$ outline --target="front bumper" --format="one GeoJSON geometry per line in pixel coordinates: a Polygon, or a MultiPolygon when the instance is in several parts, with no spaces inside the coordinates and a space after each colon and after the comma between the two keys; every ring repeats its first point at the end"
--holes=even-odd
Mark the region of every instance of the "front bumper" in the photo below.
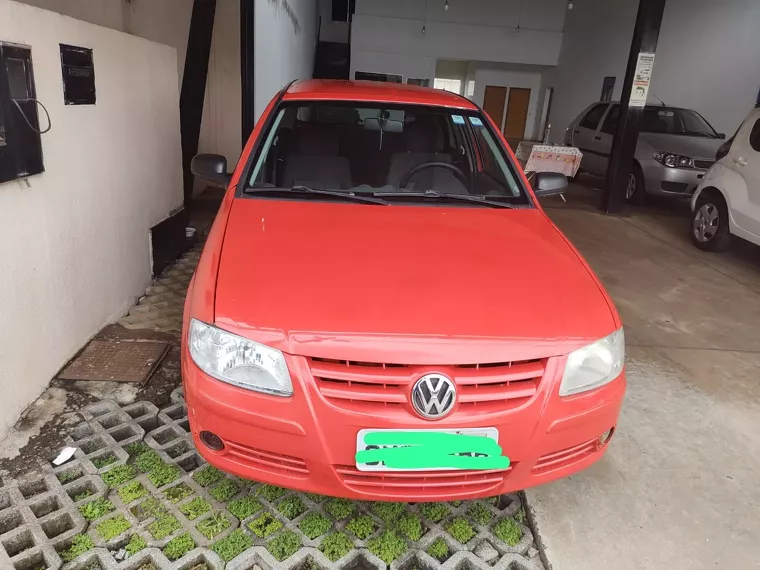
{"type": "Polygon", "coordinates": [[[689,198],[693,194],[697,187],[702,181],[707,170],[694,168],[674,168],[666,167],[653,159],[639,160],[645,181],[646,193],[654,195],[689,198]]]}
{"type": "Polygon", "coordinates": [[[590,466],[605,453],[609,439],[600,445],[599,437],[616,426],[625,390],[625,373],[603,388],[561,399],[557,393],[565,358],[547,358],[538,390],[529,400],[510,410],[482,413],[475,408],[459,408],[446,418],[434,422],[421,419],[404,408],[396,407],[381,413],[337,406],[318,389],[307,358],[286,355],[294,386],[294,396],[287,398],[265,395],[228,385],[201,372],[191,360],[184,344],[182,358],[183,384],[193,438],[200,453],[209,463],[224,471],[244,478],[317,494],[367,500],[424,501],[471,499],[516,491],[564,477],[590,466]],[[420,429],[466,427],[496,427],[499,431],[499,444],[512,463],[509,469],[501,471],[435,471],[367,473],[355,469],[356,435],[360,429],[420,429]],[[224,439],[225,447],[221,452],[212,451],[200,441],[199,432],[209,430],[224,439]]]}

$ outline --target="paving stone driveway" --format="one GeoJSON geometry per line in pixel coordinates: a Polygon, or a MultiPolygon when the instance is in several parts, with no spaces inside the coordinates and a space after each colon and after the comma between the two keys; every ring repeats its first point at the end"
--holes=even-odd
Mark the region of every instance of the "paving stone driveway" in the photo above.
{"type": "MultiPolygon", "coordinates": [[[[20,570],[154,570],[171,568],[185,570],[303,570],[334,568],[349,570],[390,569],[458,569],[539,570],[543,569],[519,494],[507,495],[480,501],[417,504],[352,501],[301,493],[225,475],[204,462],[192,444],[181,387],[172,392],[170,405],[160,410],[148,401],[121,406],[105,399],[81,410],[83,420],[67,437],[77,450],[73,459],[59,468],[43,461],[38,473],[16,480],[5,477],[0,488],[0,568],[20,570]]],[[[122,323],[132,329],[179,330],[184,291],[199,257],[200,245],[161,276],[122,323]]]]}

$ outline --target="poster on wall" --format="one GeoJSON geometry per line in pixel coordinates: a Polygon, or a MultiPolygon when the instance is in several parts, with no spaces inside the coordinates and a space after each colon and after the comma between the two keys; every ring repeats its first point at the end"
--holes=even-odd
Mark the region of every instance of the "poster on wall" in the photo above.
{"type": "Polygon", "coordinates": [[[602,102],[611,102],[614,88],[616,81],[616,76],[609,76],[604,78],[600,100],[602,102]]]}
{"type": "Polygon", "coordinates": [[[638,57],[629,104],[630,107],[644,107],[646,103],[652,75],[655,57],[655,53],[642,53],[638,53],[638,57]]]}

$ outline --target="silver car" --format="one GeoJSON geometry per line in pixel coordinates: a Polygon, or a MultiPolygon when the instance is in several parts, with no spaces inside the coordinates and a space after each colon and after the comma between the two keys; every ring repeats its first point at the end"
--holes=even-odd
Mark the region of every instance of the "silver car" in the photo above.
{"type": "MultiPolygon", "coordinates": [[[[642,203],[647,194],[687,198],[691,196],[707,171],[715,161],[716,153],[726,135],[718,132],[696,111],[666,106],[646,106],[644,110],[634,162],[626,191],[626,198],[629,202],[642,203]]],[[[565,144],[579,148],[583,154],[581,170],[599,176],[605,176],[615,132],[617,128],[620,108],[618,102],[602,102],[590,105],[569,126],[565,135],[565,144]]]]}

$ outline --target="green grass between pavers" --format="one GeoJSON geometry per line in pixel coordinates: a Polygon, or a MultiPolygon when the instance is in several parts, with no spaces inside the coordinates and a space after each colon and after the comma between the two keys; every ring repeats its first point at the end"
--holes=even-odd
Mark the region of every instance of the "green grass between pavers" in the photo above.
{"type": "Polygon", "coordinates": [[[66,484],[79,478],[84,474],[78,470],[73,470],[71,471],[63,472],[58,474],[57,476],[61,484],[66,484]]]}
{"type": "Polygon", "coordinates": [[[114,467],[105,473],[101,474],[101,478],[108,487],[115,487],[135,478],[137,474],[134,468],[130,465],[120,465],[114,467]]]}
{"type": "Polygon", "coordinates": [[[168,489],[164,492],[164,496],[167,500],[173,504],[175,504],[179,502],[183,499],[192,495],[193,495],[194,491],[190,486],[183,482],[168,489]]]}
{"type": "Polygon", "coordinates": [[[200,470],[195,472],[192,476],[195,481],[202,486],[206,487],[218,481],[224,477],[223,473],[211,465],[207,465],[200,470]]]}
{"type": "Polygon", "coordinates": [[[130,503],[146,495],[148,491],[145,488],[140,481],[134,481],[123,486],[118,489],[117,492],[122,501],[126,504],[130,503]]]}
{"type": "Polygon", "coordinates": [[[405,504],[396,502],[374,502],[372,505],[372,511],[386,523],[389,523],[399,518],[403,513],[405,509],[405,504]]]}
{"type": "Polygon", "coordinates": [[[147,542],[144,538],[137,534],[133,534],[125,547],[125,549],[129,554],[131,556],[144,549],[147,547],[147,542]]]}
{"type": "Polygon", "coordinates": [[[424,503],[419,506],[421,512],[424,517],[434,523],[438,523],[449,515],[451,511],[444,503],[424,503]]]}
{"type": "Polygon", "coordinates": [[[94,493],[93,491],[89,489],[88,489],[83,492],[79,494],[74,497],[74,501],[77,502],[81,501],[95,494],[94,493]]]}
{"type": "Polygon", "coordinates": [[[359,540],[364,540],[370,536],[375,532],[376,525],[373,519],[367,515],[361,515],[350,520],[346,526],[346,529],[355,535],[359,540]]]}
{"type": "Polygon", "coordinates": [[[438,538],[428,547],[427,552],[430,556],[436,559],[440,562],[443,562],[449,555],[449,548],[447,543],[442,538],[438,538]]]}
{"type": "Polygon", "coordinates": [[[328,531],[332,525],[331,521],[319,513],[315,512],[312,512],[306,515],[299,525],[300,530],[310,539],[315,539],[328,531]]]}
{"type": "Polygon", "coordinates": [[[422,537],[424,530],[421,521],[416,515],[409,514],[400,518],[397,524],[398,530],[410,540],[416,542],[422,537]]]}
{"type": "Polygon", "coordinates": [[[278,511],[291,521],[296,518],[306,511],[306,507],[297,495],[292,495],[282,500],[276,507],[278,511]]]}
{"type": "Polygon", "coordinates": [[[116,462],[117,458],[113,453],[92,459],[93,465],[99,470],[107,466],[116,462]]]}
{"type": "Polygon", "coordinates": [[[526,524],[527,519],[527,515],[525,509],[521,506],[518,511],[515,514],[513,518],[519,523],[522,524],[526,524]]]}
{"type": "Polygon", "coordinates": [[[265,538],[280,529],[284,525],[270,513],[264,512],[259,516],[248,524],[248,528],[256,535],[261,538],[265,538]]]}
{"type": "Polygon", "coordinates": [[[460,500],[454,500],[456,501],[451,501],[449,502],[452,506],[457,507],[458,507],[463,504],[464,501],[460,500]]]}
{"type": "Polygon", "coordinates": [[[59,553],[60,557],[63,562],[69,562],[88,551],[92,550],[95,546],[91,538],[85,534],[80,534],[73,537],[70,548],[59,553]]]}
{"type": "Polygon", "coordinates": [[[355,507],[352,501],[346,499],[336,498],[331,498],[325,503],[324,508],[329,514],[339,521],[351,515],[354,511],[355,507]]]}
{"type": "Polygon", "coordinates": [[[301,546],[301,540],[298,534],[290,530],[286,530],[281,534],[269,541],[266,546],[267,550],[279,561],[283,561],[296,553],[301,546]]]}
{"type": "Polygon", "coordinates": [[[121,534],[130,528],[132,526],[122,514],[104,521],[97,525],[96,529],[99,535],[105,540],[110,540],[121,534]]]}
{"type": "Polygon", "coordinates": [[[227,506],[227,510],[241,521],[250,516],[262,508],[262,504],[251,495],[248,495],[244,497],[230,501],[227,506]]]}
{"type": "Polygon", "coordinates": [[[244,532],[240,529],[236,529],[226,537],[213,544],[211,548],[215,552],[227,563],[253,545],[253,540],[244,532]]]}
{"type": "Polygon", "coordinates": [[[115,508],[113,504],[110,500],[101,497],[79,506],[79,510],[83,517],[88,521],[93,521],[113,511],[115,508]]]}
{"type": "Polygon", "coordinates": [[[130,509],[133,515],[141,522],[149,518],[160,518],[167,515],[168,513],[164,506],[154,497],[150,497],[130,509]]]}
{"type": "Polygon", "coordinates": [[[495,536],[510,546],[516,546],[520,541],[522,537],[522,531],[517,523],[510,518],[503,519],[493,526],[492,531],[495,536]]]}
{"type": "Polygon", "coordinates": [[[127,452],[130,457],[135,457],[152,450],[144,441],[137,441],[132,443],[131,443],[124,447],[125,451],[127,452]]]}
{"type": "Polygon", "coordinates": [[[469,507],[466,514],[475,522],[481,525],[486,525],[490,522],[494,515],[486,506],[479,502],[474,502],[469,507]]]}
{"type": "Polygon", "coordinates": [[[287,490],[277,486],[266,484],[261,484],[256,490],[256,494],[261,496],[268,501],[272,502],[284,495],[287,491],[287,490]]]}
{"type": "Polygon", "coordinates": [[[178,479],[181,475],[180,469],[177,466],[165,464],[161,464],[153,469],[148,473],[148,479],[158,488],[166,485],[178,479]]]}
{"type": "Polygon", "coordinates": [[[324,496],[312,493],[305,493],[306,498],[307,497],[312,501],[316,503],[321,503],[326,497],[324,496]]]}
{"type": "Polygon", "coordinates": [[[178,509],[190,520],[194,520],[211,509],[211,504],[199,496],[194,499],[181,505],[178,509]]]}
{"type": "Polygon", "coordinates": [[[157,519],[146,528],[156,540],[160,540],[170,535],[182,527],[181,523],[177,519],[177,518],[171,515],[164,515],[157,519]]]}
{"type": "Polygon", "coordinates": [[[187,532],[176,537],[169,541],[163,551],[166,557],[171,561],[177,560],[196,547],[195,543],[190,534],[187,532]]]}
{"type": "Polygon", "coordinates": [[[161,458],[154,450],[148,449],[148,451],[143,452],[136,456],[135,464],[140,471],[144,473],[148,473],[158,466],[164,464],[163,460],[161,458]]]}
{"type": "Polygon", "coordinates": [[[238,486],[230,479],[225,479],[221,483],[209,491],[209,494],[217,500],[221,502],[225,502],[232,498],[239,490],[238,486]]]}
{"type": "Polygon", "coordinates": [[[217,511],[212,513],[210,517],[199,522],[196,526],[197,530],[207,538],[212,539],[220,534],[232,524],[223,513],[217,511]]]}
{"type": "Polygon", "coordinates": [[[336,532],[326,535],[319,547],[319,548],[330,561],[335,562],[344,556],[353,549],[353,543],[343,532],[336,532]]]}
{"type": "Polygon", "coordinates": [[[476,535],[476,534],[469,522],[465,517],[460,516],[453,519],[450,523],[445,526],[445,530],[457,541],[464,545],[476,535]]]}
{"type": "Polygon", "coordinates": [[[377,556],[387,564],[391,564],[391,562],[406,552],[407,548],[407,543],[392,530],[385,530],[382,535],[367,542],[367,546],[370,551],[377,556]]]}

